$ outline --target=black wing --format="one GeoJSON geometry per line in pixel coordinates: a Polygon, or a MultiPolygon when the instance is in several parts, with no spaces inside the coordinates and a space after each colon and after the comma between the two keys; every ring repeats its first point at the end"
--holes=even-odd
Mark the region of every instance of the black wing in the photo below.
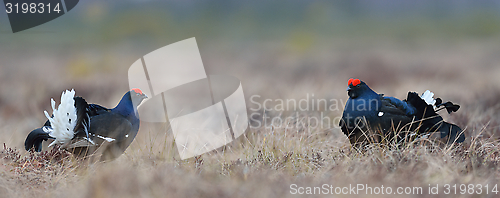
{"type": "Polygon", "coordinates": [[[393,130],[399,131],[404,126],[412,121],[413,117],[408,115],[407,116],[406,109],[400,105],[394,104],[392,100],[381,96],[381,100],[380,100],[382,104],[380,110],[378,114],[381,120],[381,122],[380,120],[381,126],[384,131],[385,132],[389,130],[393,130]]]}
{"type": "Polygon", "coordinates": [[[137,130],[134,130],[131,122],[122,116],[118,114],[110,112],[110,113],[103,114],[96,116],[92,117],[90,131],[93,139],[96,143],[100,145],[105,143],[107,146],[103,152],[103,156],[100,160],[106,160],[113,159],[121,155],[128,147],[131,144],[137,133],[137,130]]]}
{"type": "Polygon", "coordinates": [[[73,153],[84,156],[93,153],[102,146],[103,151],[104,159],[112,159],[118,157],[123,153],[133,140],[137,131],[134,132],[131,123],[121,115],[110,112],[109,113],[105,113],[91,117],[89,132],[90,140],[95,144],[91,144],[87,141],[81,138],[73,139],[71,144],[66,147],[73,153]]]}
{"type": "MultiPolygon", "coordinates": [[[[134,132],[132,125],[129,120],[118,114],[110,112],[110,113],[103,114],[92,117],[91,121],[90,130],[91,135],[93,140],[95,140],[98,145],[104,142],[102,141],[107,141],[113,144],[117,143],[121,144],[128,139],[133,139],[133,138],[137,132],[134,132]],[[112,139],[105,139],[110,138],[112,139]],[[109,140],[114,139],[111,141],[109,140]]],[[[125,149],[132,140],[128,144],[124,145],[125,149]]]]}

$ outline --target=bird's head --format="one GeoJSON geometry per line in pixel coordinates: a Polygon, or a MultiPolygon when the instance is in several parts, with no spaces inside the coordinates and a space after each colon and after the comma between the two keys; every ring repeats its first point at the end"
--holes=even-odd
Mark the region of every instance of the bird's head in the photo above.
{"type": "Polygon", "coordinates": [[[143,93],[140,89],[136,88],[134,88],[129,91],[132,102],[133,100],[133,104],[136,108],[144,99],[148,98],[146,94],[143,93]]]}
{"type": "Polygon", "coordinates": [[[352,79],[352,78],[348,80],[348,89],[347,87],[348,96],[353,99],[356,98],[365,93],[373,92],[366,84],[366,83],[358,79],[352,79]]]}

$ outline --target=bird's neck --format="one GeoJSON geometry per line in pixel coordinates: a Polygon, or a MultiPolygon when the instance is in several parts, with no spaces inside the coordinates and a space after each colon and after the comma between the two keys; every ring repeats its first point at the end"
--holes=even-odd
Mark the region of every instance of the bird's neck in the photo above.
{"type": "Polygon", "coordinates": [[[136,120],[138,120],[138,117],[137,117],[135,108],[130,97],[130,94],[125,94],[119,103],[116,107],[112,109],[112,113],[113,112],[117,113],[125,117],[131,121],[136,120]]]}
{"type": "Polygon", "coordinates": [[[380,97],[377,93],[370,89],[368,89],[361,95],[355,98],[350,100],[346,106],[346,108],[349,107],[356,111],[365,112],[365,111],[370,112],[374,112],[379,110],[381,105],[380,97]]]}

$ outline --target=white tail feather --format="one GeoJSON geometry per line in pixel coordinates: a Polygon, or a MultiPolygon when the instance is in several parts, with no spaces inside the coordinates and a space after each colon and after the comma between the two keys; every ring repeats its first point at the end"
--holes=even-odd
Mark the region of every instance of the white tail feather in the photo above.
{"type": "Polygon", "coordinates": [[[435,108],[436,99],[435,101],[434,97],[433,99],[434,93],[428,90],[427,90],[421,95],[423,96],[419,96],[429,105],[431,105],[435,108]]]}
{"type": "Polygon", "coordinates": [[[51,98],[51,104],[53,112],[53,117],[50,116],[47,111],[44,111],[45,116],[47,117],[50,122],[51,126],[53,130],[49,135],[56,139],[49,146],[49,147],[55,144],[59,144],[62,145],[68,143],[74,136],[74,129],[76,125],[77,117],[77,113],[76,109],[74,105],[75,101],[74,100],[75,91],[72,89],[71,91],[67,90],[62,93],[61,98],[61,104],[56,109],[55,101],[51,98]]]}

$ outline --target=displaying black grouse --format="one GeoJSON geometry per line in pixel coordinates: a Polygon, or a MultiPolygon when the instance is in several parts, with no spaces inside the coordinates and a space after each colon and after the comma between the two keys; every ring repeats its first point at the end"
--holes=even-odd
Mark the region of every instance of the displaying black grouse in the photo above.
{"type": "Polygon", "coordinates": [[[451,102],[442,103],[440,98],[433,99],[433,93],[428,90],[421,96],[414,92],[409,92],[406,99],[402,100],[392,97],[384,97],[383,94],[378,94],[368,87],[364,82],[357,79],[349,79],[347,91],[349,97],[339,124],[343,132],[349,139],[351,144],[357,146],[361,146],[367,143],[376,142],[380,143],[394,141],[398,143],[403,143],[412,139],[419,135],[434,132],[439,132],[441,138],[447,137],[447,143],[462,142],[466,139],[459,126],[445,122],[437,112],[443,109],[447,109],[448,113],[455,112],[461,107],[451,102]]]}
{"type": "Polygon", "coordinates": [[[114,109],[109,109],[96,104],[89,104],[81,97],[75,97],[74,90],[63,92],[61,96],[61,104],[56,108],[55,101],[51,98],[51,104],[53,112],[51,117],[46,110],[44,115],[48,118],[43,127],[35,129],[28,134],[25,143],[25,150],[33,149],[39,153],[42,149],[42,142],[51,139],[55,140],[48,146],[58,145],[79,157],[84,157],[97,153],[102,154],[100,160],[111,160],[121,155],[131,143],[135,137],[139,129],[140,122],[137,113],[137,107],[147,96],[139,89],[133,89],[124,95],[118,105],[114,109]]]}

